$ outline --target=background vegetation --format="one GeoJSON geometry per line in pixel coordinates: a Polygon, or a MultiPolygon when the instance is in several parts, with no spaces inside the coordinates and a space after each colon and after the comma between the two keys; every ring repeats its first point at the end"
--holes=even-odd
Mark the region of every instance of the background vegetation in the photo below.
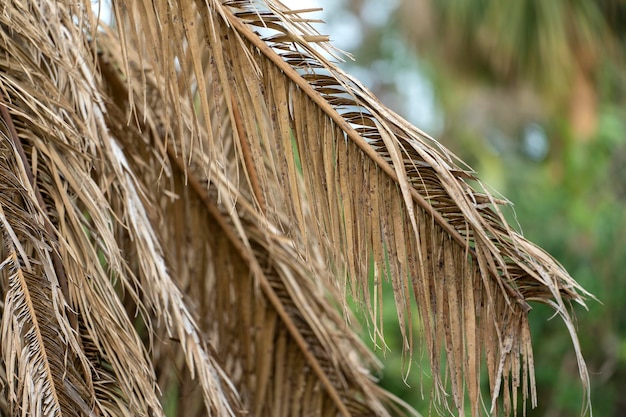
{"type": "MultiPolygon", "coordinates": [[[[626,67],[624,59],[626,6],[623,2],[559,0],[553,1],[522,0],[514,3],[483,0],[458,2],[418,0],[404,1],[346,0],[338,2],[319,2],[326,10],[323,15],[334,43],[352,53],[357,61],[343,64],[387,104],[452,149],[477,171],[480,178],[514,203],[516,215],[526,237],[546,249],[562,263],[574,278],[601,300],[589,303],[589,312],[577,311],[579,334],[591,375],[594,416],[621,416],[626,414],[626,317],[626,280],[621,276],[626,267],[626,67]]],[[[528,415],[557,417],[580,416],[581,392],[574,356],[566,329],[539,305],[531,315],[536,352],[539,406],[528,415]]],[[[423,413],[428,413],[428,401],[415,395],[415,387],[421,379],[427,399],[428,377],[413,369],[403,385],[401,376],[406,370],[399,341],[389,340],[390,351],[379,353],[386,364],[383,382],[423,413]]]]}

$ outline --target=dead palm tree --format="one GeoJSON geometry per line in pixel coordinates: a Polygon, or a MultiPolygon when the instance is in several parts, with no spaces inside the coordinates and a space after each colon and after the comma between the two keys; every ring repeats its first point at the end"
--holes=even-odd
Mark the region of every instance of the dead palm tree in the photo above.
{"type": "Polygon", "coordinates": [[[584,385],[588,379],[568,307],[587,295],[550,256],[510,229],[499,209],[505,202],[486,193],[471,171],[440,145],[379,103],[369,92],[328,60],[331,49],[302,16],[274,1],[114,0],[115,30],[100,24],[89,0],[7,0],[0,8],[0,227],[2,231],[2,413],[9,415],[161,416],[172,403],[178,415],[385,415],[411,412],[378,387],[369,372],[377,365],[337,309],[349,295],[363,306],[375,337],[381,336],[382,279],[390,280],[408,356],[415,340],[408,324],[419,316],[432,371],[434,403],[442,408],[470,409],[472,415],[515,411],[520,398],[536,403],[528,317],[529,301],[550,304],[570,330],[584,385]],[[490,401],[480,400],[481,363],[489,379],[490,401]]]}

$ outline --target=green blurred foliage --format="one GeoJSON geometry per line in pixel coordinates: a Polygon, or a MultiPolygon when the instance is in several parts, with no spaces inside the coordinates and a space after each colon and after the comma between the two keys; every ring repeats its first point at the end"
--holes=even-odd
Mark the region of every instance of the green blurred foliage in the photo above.
{"type": "MultiPolygon", "coordinates": [[[[326,16],[331,30],[347,16],[359,22],[357,47],[350,49],[358,62],[345,65],[392,108],[432,134],[472,166],[484,183],[501,193],[514,204],[515,213],[506,213],[528,239],[542,247],[563,264],[573,277],[599,299],[588,301],[588,312],[581,305],[572,307],[578,318],[579,339],[591,374],[593,411],[596,416],[616,417],[626,415],[626,282],[626,199],[626,66],[622,57],[607,59],[599,53],[594,64],[597,123],[593,136],[581,141],[573,131],[572,115],[566,105],[554,106],[534,87],[524,82],[523,67],[517,68],[514,81],[508,75],[505,81],[488,71],[455,71],[445,67],[451,61],[441,61],[416,47],[402,30],[403,22],[412,20],[399,12],[409,1],[395,1],[386,6],[387,19],[369,19],[374,1],[353,0],[331,5],[332,13],[326,16]],[[410,90],[406,82],[423,83],[420,91],[410,90]],[[416,78],[406,77],[408,71],[416,78]]],[[[572,417],[580,415],[583,394],[569,334],[559,319],[550,320],[552,311],[544,306],[534,304],[531,316],[539,405],[527,416],[572,417]]],[[[389,351],[377,350],[386,367],[380,383],[414,406],[424,415],[429,415],[429,374],[427,357],[416,349],[410,374],[406,379],[407,364],[403,358],[392,298],[385,300],[385,336],[389,351]]],[[[615,36],[617,49],[625,50],[626,6],[606,0],[592,7],[584,1],[559,0],[560,7],[575,6],[580,13],[589,9],[603,13],[615,36]]],[[[535,77],[537,69],[551,64],[545,61],[528,63],[535,77]]],[[[534,59],[528,52],[533,46],[524,45],[524,59],[534,59]]],[[[414,25],[426,24],[418,15],[414,25]]],[[[546,2],[519,1],[540,6],[546,2]]],[[[435,44],[430,49],[445,48],[445,44],[435,44]]],[[[577,21],[584,21],[586,16],[578,14],[577,21]]],[[[598,15],[594,13],[592,22],[597,25],[598,15]]],[[[558,25],[572,24],[560,20],[558,25]]],[[[565,44],[554,47],[568,48],[565,44]]]]}
{"type": "MultiPolygon", "coordinates": [[[[626,196],[623,191],[626,180],[626,170],[623,162],[626,155],[626,117],[609,104],[602,108],[597,137],[591,141],[570,146],[561,156],[562,172],[555,176],[554,162],[549,159],[539,162],[533,161],[521,153],[502,156],[502,164],[507,166],[504,193],[515,205],[518,220],[526,237],[543,247],[565,266],[572,276],[597,297],[601,303],[590,300],[588,312],[576,307],[579,336],[592,378],[592,398],[595,416],[621,416],[626,414],[626,404],[622,395],[626,387],[626,358],[620,353],[626,343],[626,282],[619,272],[626,270],[626,196]]],[[[540,403],[531,416],[576,416],[580,414],[580,389],[575,362],[566,332],[557,320],[545,321],[549,310],[536,306],[531,315],[540,403]]],[[[547,135],[558,135],[559,126],[547,126],[547,135]]]]}

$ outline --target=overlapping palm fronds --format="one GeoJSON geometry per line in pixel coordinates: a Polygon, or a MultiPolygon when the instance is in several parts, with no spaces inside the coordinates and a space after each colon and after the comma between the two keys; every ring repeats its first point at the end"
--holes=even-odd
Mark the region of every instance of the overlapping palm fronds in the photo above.
{"type": "Polygon", "coordinates": [[[1,199],[3,320],[2,324],[4,413],[20,415],[164,415],[171,406],[178,415],[383,415],[412,413],[398,400],[378,387],[369,372],[379,366],[335,308],[349,293],[365,308],[374,337],[381,337],[382,279],[391,280],[406,352],[410,356],[415,339],[408,323],[419,317],[424,328],[421,338],[430,355],[435,403],[462,411],[468,405],[472,415],[510,413],[518,406],[517,392],[535,403],[532,353],[527,317],[530,300],[552,305],[570,330],[585,385],[588,377],[567,307],[587,295],[552,258],[509,228],[498,208],[503,202],[484,192],[474,175],[441,146],[379,103],[368,91],[325,58],[333,51],[303,16],[273,1],[113,0],[114,30],[98,23],[89,1],[9,0],[0,10],[1,199]],[[483,407],[479,383],[484,357],[492,401],[483,407]]]}

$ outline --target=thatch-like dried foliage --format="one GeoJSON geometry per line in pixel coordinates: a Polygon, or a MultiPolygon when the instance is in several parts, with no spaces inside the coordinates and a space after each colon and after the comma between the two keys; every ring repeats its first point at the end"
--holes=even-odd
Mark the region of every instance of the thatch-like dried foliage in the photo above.
{"type": "Polygon", "coordinates": [[[432,399],[438,410],[470,410],[471,415],[515,413],[519,404],[536,403],[528,314],[531,300],[552,306],[570,330],[584,387],[589,382],[568,308],[588,295],[550,256],[509,228],[500,211],[503,202],[486,193],[472,172],[443,147],[385,107],[361,85],[329,61],[335,52],[311,26],[304,11],[290,11],[274,0],[112,0],[113,24],[105,26],[90,0],[6,0],[0,7],[0,199],[2,323],[1,412],[7,415],[145,416],[180,415],[260,416],[412,414],[400,401],[379,388],[371,374],[379,365],[346,322],[348,297],[361,306],[374,339],[382,338],[383,280],[390,280],[408,360],[418,339],[429,353],[433,384],[432,399]],[[488,374],[490,398],[481,399],[480,372],[488,374]],[[420,319],[423,333],[413,336],[413,321],[420,319]]]}

